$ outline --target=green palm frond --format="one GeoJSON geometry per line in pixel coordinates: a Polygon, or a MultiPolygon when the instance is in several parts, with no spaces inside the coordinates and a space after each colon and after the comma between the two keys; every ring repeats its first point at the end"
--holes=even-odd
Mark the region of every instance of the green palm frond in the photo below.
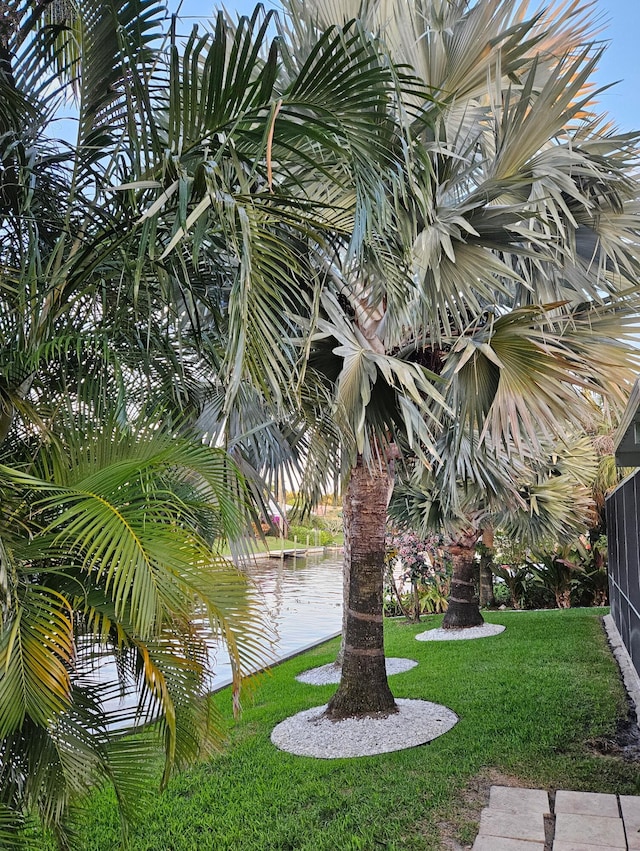
{"type": "Polygon", "coordinates": [[[533,546],[539,546],[550,541],[568,542],[583,534],[592,516],[594,507],[590,488],[581,485],[567,477],[557,477],[523,487],[523,497],[528,507],[527,511],[514,512],[497,517],[498,524],[517,540],[533,546]]]}
{"type": "Polygon", "coordinates": [[[356,253],[388,214],[387,185],[397,180],[394,162],[388,161],[388,122],[386,110],[390,95],[391,74],[369,43],[357,30],[332,28],[320,36],[314,50],[299,67],[289,69],[290,79],[275,79],[272,52],[264,64],[255,60],[266,42],[267,22],[258,27],[255,17],[241,20],[235,34],[228,32],[219,18],[214,37],[189,41],[193,61],[182,65],[174,61],[166,108],[169,137],[183,140],[176,164],[183,173],[151,204],[146,215],[175,212],[174,226],[167,236],[163,257],[176,264],[181,245],[195,256],[213,256],[219,239],[226,254],[232,249],[233,262],[228,282],[226,332],[228,344],[224,367],[228,403],[232,401],[246,375],[263,393],[279,397],[290,392],[292,381],[283,385],[280,375],[295,375],[298,366],[286,341],[298,332],[292,317],[309,309],[308,281],[313,280],[326,248],[328,227],[334,228],[332,238],[356,253]],[[336,209],[350,226],[336,233],[336,209]],[[225,113],[203,108],[207,102],[225,104],[225,113]],[[203,67],[208,75],[206,93],[201,77],[203,67]],[[222,69],[216,76],[206,70],[210,66],[222,69]],[[204,139],[201,119],[196,113],[207,121],[204,139]],[[190,139],[188,133],[200,130],[200,135],[190,139]],[[200,169],[191,177],[192,164],[200,169]]]}
{"type": "Polygon", "coordinates": [[[504,529],[518,540],[530,546],[539,547],[545,542],[568,542],[582,534],[592,521],[595,507],[592,492],[597,470],[597,458],[592,440],[588,436],[577,437],[573,434],[568,434],[564,441],[556,443],[530,460],[518,477],[518,486],[522,504],[511,510],[496,510],[493,520],[494,524],[504,529]]]}
{"type": "MultiPolygon", "coordinates": [[[[422,454],[423,459],[436,454],[432,427],[438,420],[429,406],[446,406],[446,402],[438,389],[439,377],[418,364],[406,361],[377,350],[357,326],[352,326],[342,312],[336,299],[327,293],[322,300],[328,319],[318,319],[317,324],[320,333],[336,342],[333,352],[340,364],[335,387],[335,406],[340,415],[346,418],[349,432],[361,455],[370,441],[367,431],[367,417],[371,428],[375,419],[375,405],[370,406],[375,384],[381,385],[397,398],[398,411],[396,415],[404,424],[404,431],[413,450],[422,454]]],[[[391,421],[387,421],[386,428],[389,432],[396,431],[391,421]]],[[[381,439],[385,430],[385,424],[379,430],[381,439]]]]}
{"type": "Polygon", "coordinates": [[[157,754],[157,738],[146,734],[126,738],[122,729],[108,729],[108,724],[121,723],[126,716],[122,709],[112,715],[105,710],[105,704],[115,696],[94,680],[74,683],[70,710],[48,727],[39,726],[28,719],[21,730],[3,739],[3,755],[9,751],[11,758],[2,760],[0,780],[7,805],[15,808],[12,821],[17,828],[25,801],[38,814],[42,823],[52,830],[63,848],[74,848],[73,816],[95,783],[111,780],[122,803],[122,811],[128,817],[134,816],[145,793],[144,785],[153,779],[157,754]],[[127,772],[123,770],[122,760],[125,754],[130,758],[127,772]],[[128,800],[121,800],[128,794],[128,800]]]}
{"type": "Polygon", "coordinates": [[[624,406],[627,388],[633,380],[635,356],[629,343],[636,329],[635,317],[613,301],[603,307],[586,305],[573,309],[558,306],[517,308],[497,318],[486,317],[473,333],[456,341],[447,358],[443,375],[450,380],[451,405],[458,411],[461,424],[491,431],[495,439],[513,440],[517,447],[522,439],[532,446],[536,446],[537,434],[554,435],[557,422],[587,423],[593,409],[590,393],[596,393],[608,399],[612,405],[624,406]]]}
{"type": "Polygon", "coordinates": [[[224,128],[230,129],[240,127],[247,131],[251,124],[252,111],[263,108],[267,116],[276,80],[277,49],[266,50],[269,29],[272,25],[273,12],[263,14],[258,6],[250,17],[242,16],[232,31],[228,25],[222,12],[217,13],[213,34],[192,32],[183,47],[179,48],[174,36],[171,52],[171,74],[166,113],[167,140],[171,150],[189,154],[191,146],[214,141],[214,135],[224,128]]]}
{"type": "Polygon", "coordinates": [[[559,62],[555,72],[533,96],[538,66],[534,63],[514,105],[508,91],[500,122],[496,127],[497,134],[495,158],[492,163],[491,177],[500,180],[507,180],[520,173],[524,164],[546,147],[551,139],[561,132],[585,104],[576,100],[597,64],[599,56],[591,56],[591,51],[588,47],[578,58],[559,62]]]}
{"type": "Polygon", "coordinates": [[[12,610],[3,623],[0,641],[0,736],[5,737],[21,727],[26,715],[45,727],[69,707],[71,686],[69,671],[75,652],[71,605],[59,592],[45,586],[30,583],[18,590],[12,602],[12,610]]]}
{"type": "Polygon", "coordinates": [[[27,846],[22,832],[25,826],[25,821],[21,814],[17,813],[3,802],[0,805],[0,841],[4,847],[10,851],[23,851],[27,846]]]}
{"type": "Polygon", "coordinates": [[[137,67],[142,67],[150,58],[150,45],[159,37],[161,21],[166,17],[166,6],[157,0],[128,0],[124,3],[96,3],[91,0],[68,0],[64,3],[40,4],[31,17],[26,17],[19,34],[20,41],[28,43],[29,34],[38,29],[42,44],[40,60],[54,67],[63,84],[70,85],[78,97],[82,138],[87,142],[97,123],[107,128],[126,111],[123,95],[125,87],[135,88],[137,67]]]}
{"type": "MultiPolygon", "coordinates": [[[[194,515],[188,499],[180,499],[174,481],[191,482],[191,498],[215,513],[219,536],[236,537],[243,533],[245,517],[240,504],[235,502],[230,486],[234,472],[226,455],[220,451],[152,435],[145,441],[126,436],[116,441],[109,452],[120,457],[105,465],[101,454],[94,458],[92,444],[75,445],[76,454],[67,457],[66,483],[52,483],[23,472],[3,470],[15,482],[37,494],[33,508],[43,519],[55,512],[55,517],[46,525],[45,536],[51,555],[58,558],[63,554],[101,581],[116,603],[116,612],[128,611],[138,634],[147,635],[162,618],[163,608],[188,604],[181,585],[191,557],[199,564],[210,559],[207,548],[193,535],[194,515]],[[162,565],[175,565],[169,574],[162,565]],[[173,484],[164,479],[173,475],[173,484]]],[[[242,491],[237,491],[234,498],[242,500],[242,491]]],[[[47,559],[47,552],[41,552],[38,557],[47,559]]],[[[106,449],[104,438],[99,445],[106,449]]]]}
{"type": "MultiPolygon", "coordinates": [[[[22,578],[7,600],[1,634],[0,717],[4,744],[10,743],[30,778],[26,786],[14,787],[16,806],[37,807],[44,822],[57,830],[64,845],[67,815],[99,778],[111,779],[120,799],[141,780],[131,768],[124,773],[124,754],[137,749],[119,743],[124,731],[142,723],[157,722],[154,748],[160,743],[165,753],[165,783],[173,770],[220,746],[222,730],[206,699],[211,685],[211,648],[217,640],[228,644],[237,701],[243,674],[265,665],[262,614],[249,600],[245,576],[217,551],[225,539],[243,534],[248,522],[246,489],[227,453],[154,426],[120,428],[108,422],[102,431],[66,432],[64,444],[53,443],[22,469],[2,466],[2,488],[9,496],[2,519],[8,553],[5,569],[22,578]],[[102,684],[91,675],[110,659],[111,677],[102,684]]],[[[136,808],[135,797],[121,804],[126,819],[136,808]]],[[[152,745],[145,739],[136,752],[144,756],[152,745]]]]}
{"type": "Polygon", "coordinates": [[[574,437],[537,451],[524,460],[513,455],[509,457],[503,449],[492,452],[480,443],[477,433],[473,440],[452,434],[450,440],[443,440],[439,446],[441,461],[430,471],[417,465],[411,475],[402,478],[395,488],[389,515],[398,523],[409,526],[424,535],[436,531],[454,532],[457,528],[479,528],[486,523],[503,530],[526,545],[541,546],[545,543],[570,541],[583,534],[594,516],[593,483],[596,473],[596,458],[591,439],[574,437]]]}

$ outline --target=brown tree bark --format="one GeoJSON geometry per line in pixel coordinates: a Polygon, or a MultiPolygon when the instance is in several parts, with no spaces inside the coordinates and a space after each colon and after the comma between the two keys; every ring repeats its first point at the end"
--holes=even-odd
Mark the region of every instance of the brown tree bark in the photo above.
{"type": "Polygon", "coordinates": [[[449,606],[442,624],[442,629],[460,629],[483,625],[484,621],[479,609],[478,602],[475,592],[475,547],[478,537],[478,530],[467,530],[457,536],[449,545],[447,549],[451,556],[453,564],[453,572],[449,602],[449,606]]]}
{"type": "Polygon", "coordinates": [[[365,715],[390,714],[398,710],[387,681],[383,641],[383,585],[385,549],[385,531],[388,501],[392,482],[388,469],[366,468],[360,456],[356,465],[351,471],[343,502],[345,534],[345,610],[343,618],[342,663],[342,675],[339,687],[327,706],[326,715],[334,720],[365,715]]]}

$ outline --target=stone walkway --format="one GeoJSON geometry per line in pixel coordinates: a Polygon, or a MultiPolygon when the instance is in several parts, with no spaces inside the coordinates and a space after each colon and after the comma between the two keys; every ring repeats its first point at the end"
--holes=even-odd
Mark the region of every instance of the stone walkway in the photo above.
{"type": "Polygon", "coordinates": [[[473,846],[473,851],[640,851],[640,797],[587,792],[557,791],[551,801],[547,791],[499,786],[491,786],[489,806],[482,811],[479,834],[473,846]]]}

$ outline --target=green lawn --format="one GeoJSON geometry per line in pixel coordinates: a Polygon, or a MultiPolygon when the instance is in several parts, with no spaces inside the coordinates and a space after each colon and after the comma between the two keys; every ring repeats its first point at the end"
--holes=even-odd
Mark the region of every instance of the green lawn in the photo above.
{"type": "MultiPolygon", "coordinates": [[[[388,621],[386,633],[387,654],[418,659],[419,667],[389,680],[397,697],[423,698],[447,705],[461,718],[453,730],[426,746],[373,757],[345,760],[319,760],[297,757],[276,750],[268,738],[274,725],[290,714],[326,702],[335,687],[315,687],[296,683],[295,673],[333,659],[337,640],[280,665],[262,680],[238,724],[230,721],[230,697],[227,689],[213,697],[229,721],[230,746],[221,756],[175,778],[165,793],[150,795],[144,817],[131,836],[132,851],[317,851],[413,851],[442,848],[439,824],[450,822],[449,833],[468,843],[474,840],[481,802],[463,803],[476,785],[498,771],[528,786],[640,794],[637,763],[626,763],[617,757],[600,755],[587,745],[591,739],[612,734],[626,710],[625,695],[601,625],[602,609],[489,614],[487,620],[507,625],[504,634],[481,640],[440,643],[414,641],[415,633],[440,624],[442,618],[434,615],[420,625],[388,621]]],[[[117,819],[108,791],[95,797],[89,819],[83,824],[76,851],[106,851],[119,848],[117,819]]]]}

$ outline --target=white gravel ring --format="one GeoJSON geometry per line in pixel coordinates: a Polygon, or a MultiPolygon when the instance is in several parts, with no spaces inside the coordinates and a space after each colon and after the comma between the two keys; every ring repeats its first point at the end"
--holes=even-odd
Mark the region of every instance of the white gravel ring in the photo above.
{"type": "Polygon", "coordinates": [[[496,624],[486,623],[480,626],[467,628],[453,629],[446,629],[438,628],[426,631],[415,636],[415,639],[421,641],[444,641],[474,639],[482,638],[499,634],[505,630],[505,626],[496,624]]]}
{"type": "Polygon", "coordinates": [[[271,740],[278,749],[297,755],[326,759],[366,756],[401,750],[425,744],[449,731],[459,720],[457,715],[445,706],[422,700],[406,699],[397,699],[398,712],[384,717],[361,717],[333,721],[324,716],[327,705],[319,706],[296,714],[279,723],[272,732],[271,740]]]}
{"type": "MultiPolygon", "coordinates": [[[[296,680],[306,684],[317,685],[336,684],[340,682],[341,676],[341,668],[334,662],[305,671],[295,677],[296,680]]],[[[386,659],[386,672],[387,676],[393,675],[407,671],[418,665],[416,660],[392,657],[386,659]]]]}

